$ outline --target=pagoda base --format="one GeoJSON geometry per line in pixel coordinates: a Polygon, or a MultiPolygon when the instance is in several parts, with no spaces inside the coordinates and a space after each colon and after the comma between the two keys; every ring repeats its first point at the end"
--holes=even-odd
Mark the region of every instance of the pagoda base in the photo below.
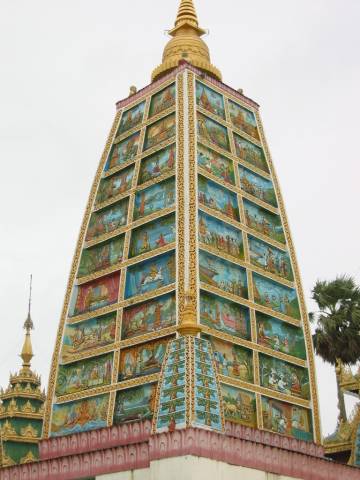
{"type": "Polygon", "coordinates": [[[325,458],[322,446],[227,422],[225,422],[225,434],[193,427],[163,433],[153,434],[151,421],[142,421],[86,432],[43,440],[39,444],[40,461],[17,466],[0,469],[0,480],[79,480],[83,479],[124,480],[204,480],[230,480],[234,479],[255,480],[286,480],[290,479],[315,480],[360,480],[360,469],[336,463],[325,458]]]}

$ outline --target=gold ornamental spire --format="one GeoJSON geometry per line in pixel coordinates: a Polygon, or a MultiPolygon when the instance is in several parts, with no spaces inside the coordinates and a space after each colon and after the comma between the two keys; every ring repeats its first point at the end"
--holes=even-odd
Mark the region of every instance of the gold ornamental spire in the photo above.
{"type": "Polygon", "coordinates": [[[26,330],[24,344],[21,353],[21,357],[23,361],[23,368],[30,368],[30,363],[33,356],[32,344],[31,342],[30,331],[34,329],[33,322],[31,318],[31,306],[32,284],[32,275],[30,275],[30,290],[29,295],[28,314],[23,327],[26,330]]]}
{"type": "Polygon", "coordinates": [[[219,70],[211,64],[209,50],[206,44],[200,37],[207,32],[199,27],[196,11],[192,0],[181,0],[174,28],[168,32],[173,38],[169,41],[164,50],[162,62],[152,73],[152,81],[156,80],[178,66],[180,60],[184,60],[202,70],[209,75],[221,81],[221,74],[219,70]]]}

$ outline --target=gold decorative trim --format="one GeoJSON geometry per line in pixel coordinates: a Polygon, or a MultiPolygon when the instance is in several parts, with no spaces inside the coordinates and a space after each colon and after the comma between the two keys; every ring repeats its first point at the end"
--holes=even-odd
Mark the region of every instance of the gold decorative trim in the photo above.
{"type": "Polygon", "coordinates": [[[295,252],[285,209],[279,184],[266,140],[260,116],[257,111],[256,118],[260,137],[262,141],[264,153],[268,163],[273,180],[273,184],[275,190],[282,222],[291,260],[299,302],[306,347],[307,351],[307,356],[309,368],[309,374],[312,403],[312,407],[314,430],[314,439],[315,443],[321,444],[322,440],[321,435],[320,416],[319,411],[317,387],[315,373],[315,365],[312,338],[305,301],[295,252]]]}
{"type": "MultiPolygon", "coordinates": [[[[166,253],[174,249],[176,245],[174,242],[137,256],[136,257],[132,257],[120,263],[114,265],[106,269],[99,271],[87,276],[79,278],[78,279],[76,284],[79,285],[87,283],[93,280],[110,274],[119,271],[123,271],[122,274],[126,273],[125,272],[125,268],[159,255],[166,253]]],[[[130,234],[130,231],[126,232],[130,234]]]]}
{"type": "Polygon", "coordinates": [[[177,277],[177,308],[178,318],[181,318],[185,307],[185,251],[184,228],[185,217],[184,204],[184,73],[177,75],[177,148],[177,170],[176,174],[177,184],[177,253],[177,269],[176,273],[177,277]]]}
{"type": "MultiPolygon", "coordinates": [[[[219,258],[224,259],[232,263],[240,266],[252,272],[258,273],[263,276],[273,280],[290,288],[294,288],[295,287],[294,283],[287,280],[282,277],[276,275],[271,273],[241,259],[228,254],[213,247],[209,245],[199,242],[199,248],[219,258]]],[[[248,281],[248,284],[253,283],[248,281]]],[[[245,250],[245,244],[244,246],[244,252],[245,250]]],[[[250,292],[250,286],[249,288],[249,294],[250,292]]]]}
{"type": "Polygon", "coordinates": [[[222,375],[219,374],[220,382],[236,387],[241,388],[245,388],[250,391],[261,394],[262,395],[289,403],[304,407],[305,408],[311,409],[311,402],[307,400],[292,396],[280,393],[270,389],[263,387],[259,385],[251,384],[247,382],[222,375]]]}
{"type": "Polygon", "coordinates": [[[216,295],[221,296],[234,302],[256,310],[265,314],[276,317],[278,319],[299,327],[301,327],[301,321],[297,320],[263,306],[255,303],[243,298],[224,291],[216,287],[201,282],[200,285],[201,290],[207,291],[216,295]]]}
{"type": "Polygon", "coordinates": [[[44,438],[48,438],[51,418],[52,406],[57,375],[57,365],[60,354],[62,337],[73,286],[75,280],[82,248],[89,219],[91,214],[91,210],[94,203],[97,190],[105,163],[107,159],[119,122],[121,114],[121,109],[116,114],[116,115],[105,146],[94,180],[86,208],[73,260],[65,297],[64,303],[60,320],[52,360],[49,378],[47,398],[45,410],[43,432],[44,438]]]}
{"type": "Polygon", "coordinates": [[[211,216],[218,218],[218,219],[227,223],[232,226],[241,230],[244,232],[249,234],[285,252],[288,251],[285,244],[280,243],[274,240],[270,237],[264,235],[257,231],[250,228],[244,223],[234,220],[227,216],[215,210],[213,210],[200,203],[199,204],[199,209],[211,216]]]}
{"type": "Polygon", "coordinates": [[[306,368],[308,364],[303,360],[296,357],[279,352],[242,338],[238,337],[216,330],[202,324],[202,332],[222,340],[250,349],[255,352],[260,352],[272,356],[276,358],[298,366],[306,368]]]}

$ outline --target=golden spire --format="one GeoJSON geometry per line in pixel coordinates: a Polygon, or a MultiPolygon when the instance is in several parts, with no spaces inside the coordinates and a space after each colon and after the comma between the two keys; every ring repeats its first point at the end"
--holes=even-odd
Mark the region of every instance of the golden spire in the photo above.
{"type": "Polygon", "coordinates": [[[185,60],[189,63],[202,70],[209,75],[221,81],[221,74],[219,70],[211,64],[209,50],[206,44],[200,37],[207,32],[199,27],[196,11],[192,0],[181,0],[174,28],[168,32],[173,38],[169,41],[164,50],[162,64],[155,69],[152,74],[152,81],[156,80],[173,69],[177,67],[180,60],[185,60]]]}
{"type": "Polygon", "coordinates": [[[23,368],[30,368],[30,363],[33,356],[32,346],[31,341],[30,332],[34,327],[33,322],[31,318],[31,306],[32,284],[32,275],[30,275],[30,291],[29,295],[28,314],[23,327],[26,330],[24,344],[21,353],[21,357],[23,361],[23,368]]]}

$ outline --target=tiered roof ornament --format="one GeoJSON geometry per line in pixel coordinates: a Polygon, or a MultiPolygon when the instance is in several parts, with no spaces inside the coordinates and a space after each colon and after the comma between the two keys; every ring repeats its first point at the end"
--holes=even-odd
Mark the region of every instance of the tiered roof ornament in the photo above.
{"type": "Polygon", "coordinates": [[[23,361],[22,367],[18,373],[11,374],[9,384],[6,390],[1,389],[0,396],[0,435],[1,439],[0,466],[7,466],[32,462],[38,459],[38,442],[41,437],[44,410],[45,392],[41,390],[41,377],[31,370],[31,361],[33,354],[31,339],[31,331],[34,327],[31,317],[31,285],[32,281],[30,278],[30,289],[28,314],[24,324],[25,336],[23,347],[20,355],[23,361]]]}
{"type": "Polygon", "coordinates": [[[211,64],[209,50],[206,44],[201,38],[207,31],[199,27],[198,20],[194,5],[192,0],[182,0],[178,12],[174,27],[168,33],[172,38],[165,47],[163,54],[163,62],[152,72],[152,81],[156,80],[175,68],[176,68],[181,60],[185,60],[214,78],[221,80],[221,73],[215,66],[211,64]]]}

